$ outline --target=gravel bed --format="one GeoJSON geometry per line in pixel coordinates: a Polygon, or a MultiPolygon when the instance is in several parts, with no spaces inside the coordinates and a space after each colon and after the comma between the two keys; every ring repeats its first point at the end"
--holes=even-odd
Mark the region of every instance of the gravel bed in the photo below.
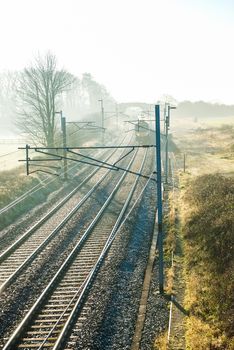
{"type": "MultiPolygon", "coordinates": [[[[145,269],[147,264],[152,235],[154,219],[154,210],[155,196],[152,196],[153,189],[150,185],[148,190],[140,204],[135,209],[133,213],[119,233],[99,273],[96,281],[87,300],[88,305],[92,306],[91,311],[80,333],[76,334],[76,326],[72,334],[78,336],[76,343],[73,347],[69,343],[64,347],[68,346],[73,349],[110,350],[130,349],[135,329],[135,324],[137,317],[143,282],[145,269]]],[[[162,328],[165,321],[161,315],[162,309],[166,308],[164,300],[159,300],[158,297],[154,299],[154,304],[161,305],[151,317],[160,311],[160,316],[156,315],[162,328]]],[[[156,276],[157,268],[155,265],[155,274],[156,276]]]]}
{"type": "MultiPolygon", "coordinates": [[[[100,204],[104,202],[118,180],[115,173],[111,172],[103,182],[104,189],[99,188],[83,206],[81,211],[78,211],[64,228],[58,233],[56,237],[43,252],[41,252],[38,256],[18,279],[0,296],[0,303],[1,307],[0,312],[0,349],[5,341],[2,339],[9,336],[23,317],[34,303],[53,276],[55,271],[59,268],[72,249],[75,245],[80,235],[87,227],[89,223],[95,216],[100,204]]],[[[83,188],[84,192],[86,186],[89,187],[88,184],[83,188]]],[[[122,171],[117,174],[121,175],[122,171]]]]}
{"type": "Polygon", "coordinates": [[[160,295],[159,292],[158,264],[158,259],[156,256],[153,272],[148,300],[147,305],[147,309],[145,323],[142,335],[140,350],[152,350],[155,340],[164,330],[168,328],[169,311],[168,306],[168,302],[165,297],[160,295]]]}

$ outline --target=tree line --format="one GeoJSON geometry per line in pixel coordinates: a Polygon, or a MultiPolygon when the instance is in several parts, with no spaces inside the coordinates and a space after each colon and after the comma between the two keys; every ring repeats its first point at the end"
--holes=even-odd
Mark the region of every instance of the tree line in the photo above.
{"type": "Polygon", "coordinates": [[[0,122],[5,124],[8,128],[12,127],[12,120],[19,130],[27,135],[28,140],[36,144],[41,144],[47,147],[53,147],[55,143],[55,139],[58,133],[59,120],[56,116],[56,112],[62,109],[71,119],[80,120],[86,115],[91,114],[92,118],[100,109],[100,104],[97,99],[104,99],[106,107],[113,106],[114,100],[104,86],[95,81],[90,73],[84,73],[80,79],[64,69],[59,69],[56,56],[48,52],[44,56],[38,55],[30,66],[19,72],[9,72],[0,74],[0,122]]]}

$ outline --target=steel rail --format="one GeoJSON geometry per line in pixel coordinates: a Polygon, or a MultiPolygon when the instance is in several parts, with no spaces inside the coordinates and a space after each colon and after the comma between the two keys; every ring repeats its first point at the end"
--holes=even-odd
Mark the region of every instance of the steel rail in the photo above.
{"type": "MultiPolygon", "coordinates": [[[[80,287],[81,292],[79,297],[59,336],[52,350],[61,350],[67,335],[71,329],[74,321],[80,312],[82,307],[95,279],[100,268],[114,240],[118,231],[119,231],[124,216],[130,203],[138,182],[141,175],[138,175],[135,180],[124,204],[113,228],[108,238],[96,263],[93,268],[90,272],[86,279],[80,287]]],[[[146,150],[139,172],[141,173],[143,169],[147,154],[146,150]]],[[[38,350],[42,348],[43,343],[38,349],[38,350]]],[[[52,334],[51,331],[47,338],[52,334]]],[[[148,178],[147,184],[150,180],[148,178]]]]}
{"type": "MultiPolygon", "coordinates": [[[[51,210],[34,225],[28,230],[16,241],[8,248],[3,252],[0,255],[0,263],[12,252],[19,246],[19,244],[23,242],[27,237],[29,235],[35,231],[37,229],[48,219],[69,199],[75,194],[75,192],[79,190],[81,186],[85,184],[99,169],[95,169],[88,177],[84,179],[80,185],[79,185],[73,190],[63,199],[58,203],[58,205],[51,210]]],[[[115,152],[114,150],[112,153],[105,158],[105,161],[109,160],[115,152]]],[[[124,138],[121,143],[123,142],[125,138],[124,138]]],[[[55,179],[51,180],[54,181],[55,179]]]]}
{"type": "MultiPolygon", "coordinates": [[[[35,259],[35,258],[42,250],[51,240],[55,235],[68,221],[75,213],[86,201],[92,194],[99,185],[111,171],[107,171],[99,180],[88,192],[78,203],[67,215],[56,227],[41,243],[18,267],[0,286],[0,294],[7,287],[11,284],[23,269],[27,267],[29,263],[35,259]]],[[[84,183],[88,181],[99,169],[95,169],[84,181],[67,196],[54,208],[44,217],[21,237],[21,238],[6,250],[0,257],[0,262],[3,261],[14,251],[33,233],[45,222],[70,198],[82,187],[84,183]]],[[[110,158],[115,151],[107,157],[110,158]]]]}
{"type": "Polygon", "coordinates": [[[0,263],[4,261],[14,250],[18,248],[18,246],[26,240],[30,234],[31,234],[36,230],[52,216],[57,210],[61,208],[64,203],[69,199],[87,182],[99,169],[96,169],[86,178],[74,189],[65,197],[51,210],[44,216],[35,224],[28,230],[16,241],[2,253],[0,255],[0,263]]]}
{"type": "MultiPolygon", "coordinates": [[[[62,276],[65,272],[68,267],[72,262],[96,225],[110,203],[123,181],[127,174],[127,172],[124,172],[118,182],[115,186],[108,198],[104,204],[101,208],[96,216],[75,246],[64,262],[58,270],[41,295],[26,315],[20,324],[14,332],[4,347],[3,350],[15,349],[15,346],[22,334],[46,299],[52,291],[58,281],[62,276]]],[[[136,155],[136,152],[132,158],[126,170],[131,167],[136,155]]]]}

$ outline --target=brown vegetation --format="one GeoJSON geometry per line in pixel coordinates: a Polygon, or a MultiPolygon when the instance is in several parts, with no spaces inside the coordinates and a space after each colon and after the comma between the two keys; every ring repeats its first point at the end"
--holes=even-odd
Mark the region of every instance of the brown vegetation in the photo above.
{"type": "Polygon", "coordinates": [[[195,179],[189,187],[184,198],[184,216],[183,231],[185,242],[185,250],[187,281],[187,306],[190,310],[192,315],[188,320],[187,345],[187,349],[231,349],[233,345],[234,334],[233,333],[234,311],[233,295],[234,285],[233,273],[234,261],[234,242],[233,238],[234,228],[234,180],[218,175],[204,175],[195,179]]]}
{"type": "Polygon", "coordinates": [[[0,181],[1,185],[0,190],[0,208],[2,208],[32,187],[38,183],[38,179],[32,176],[28,177],[25,176],[25,170],[23,169],[17,168],[17,171],[15,170],[4,171],[0,172],[0,181]]]}
{"type": "MultiPolygon", "coordinates": [[[[25,170],[19,167],[17,170],[12,170],[0,172],[0,210],[16,199],[39,184],[44,177],[34,176],[25,176],[25,170]]],[[[5,213],[1,215],[0,222],[0,230],[12,223],[23,214],[28,213],[28,211],[36,206],[36,205],[44,203],[47,199],[50,193],[51,193],[59,188],[59,182],[55,181],[49,185],[51,186],[43,186],[37,191],[33,192],[25,197],[21,202],[10,209],[5,213]]]]}

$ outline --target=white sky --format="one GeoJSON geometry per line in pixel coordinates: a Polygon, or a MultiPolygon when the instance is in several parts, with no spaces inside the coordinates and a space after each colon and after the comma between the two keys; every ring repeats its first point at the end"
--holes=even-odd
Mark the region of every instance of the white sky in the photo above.
{"type": "Polygon", "coordinates": [[[169,94],[180,101],[184,99],[214,101],[234,104],[234,0],[0,0],[0,44],[1,48],[0,61],[0,71],[7,70],[21,69],[30,63],[38,52],[43,53],[49,50],[57,56],[59,64],[74,74],[80,76],[85,72],[91,73],[98,82],[103,83],[118,102],[133,101],[155,102],[162,94],[169,94]]]}

